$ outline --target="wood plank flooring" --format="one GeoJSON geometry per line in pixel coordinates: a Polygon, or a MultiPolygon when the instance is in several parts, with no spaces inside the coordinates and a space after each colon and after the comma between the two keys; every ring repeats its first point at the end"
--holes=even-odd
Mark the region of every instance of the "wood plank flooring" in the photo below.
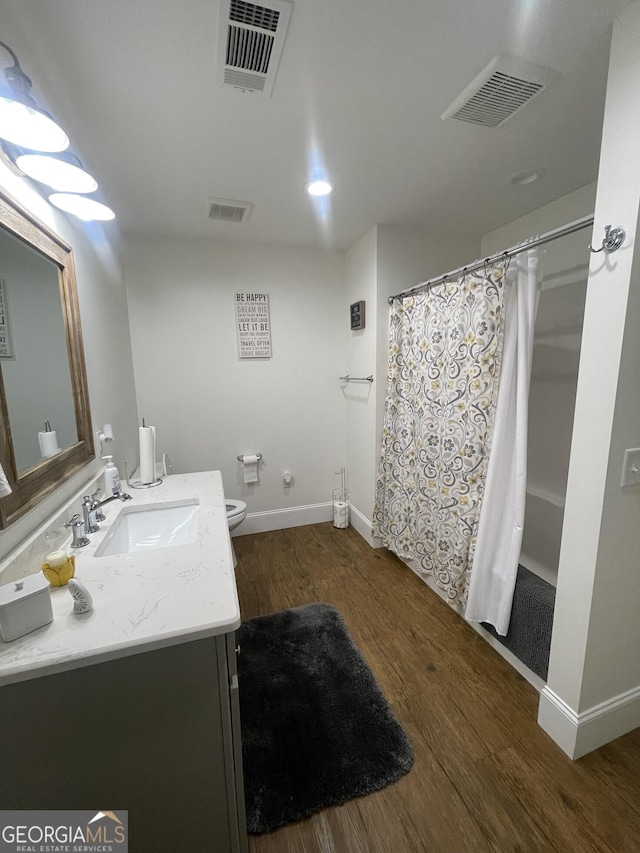
{"type": "Polygon", "coordinates": [[[372,549],[353,529],[339,530],[329,523],[234,538],[238,558],[237,577],[243,619],[315,601],[332,603],[341,613],[415,748],[415,765],[409,774],[389,788],[265,835],[249,837],[250,853],[541,853],[640,852],[640,729],[573,763],[536,724],[538,693],[490,646],[390,552],[372,549]]]}

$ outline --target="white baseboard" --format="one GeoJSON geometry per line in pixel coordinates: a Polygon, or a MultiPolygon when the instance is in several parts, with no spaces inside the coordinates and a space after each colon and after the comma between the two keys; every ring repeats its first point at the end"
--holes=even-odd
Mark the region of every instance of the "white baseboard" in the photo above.
{"type": "Polygon", "coordinates": [[[231,533],[232,537],[271,531],[305,525],[325,522],[333,519],[333,502],[324,502],[318,504],[293,507],[277,510],[271,510],[247,514],[246,519],[231,533]]]}
{"type": "Polygon", "coordinates": [[[540,695],[538,723],[571,759],[576,759],[640,726],[640,686],[599,704],[583,712],[577,713],[546,685],[540,695]]]}
{"type": "MultiPolygon", "coordinates": [[[[333,505],[331,501],[318,504],[294,507],[277,510],[271,510],[247,514],[246,519],[230,534],[233,537],[271,531],[310,524],[315,524],[333,520],[333,505]]],[[[372,536],[372,524],[357,508],[350,504],[349,509],[349,522],[371,547],[376,548],[382,547],[382,540],[372,536]]]]}
{"type": "Polygon", "coordinates": [[[350,523],[366,542],[373,548],[378,548],[382,547],[382,539],[372,536],[372,524],[353,504],[349,504],[349,517],[350,523]]]}

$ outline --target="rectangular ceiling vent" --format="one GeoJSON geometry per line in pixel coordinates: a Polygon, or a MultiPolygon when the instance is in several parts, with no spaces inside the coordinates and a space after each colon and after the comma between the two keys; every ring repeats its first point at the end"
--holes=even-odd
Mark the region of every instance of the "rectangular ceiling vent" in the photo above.
{"type": "Polygon", "coordinates": [[[239,0],[221,0],[218,30],[218,47],[216,84],[227,85],[247,91],[270,95],[272,90],[283,47],[292,7],[290,0],[270,0],[259,5],[239,0]]]}
{"type": "Polygon", "coordinates": [[[251,212],[253,207],[253,203],[218,198],[208,199],[207,216],[211,219],[217,221],[239,223],[246,221],[251,212]]]}
{"type": "Polygon", "coordinates": [[[454,119],[486,127],[494,128],[502,125],[545,89],[556,78],[556,73],[548,69],[506,56],[496,56],[476,77],[454,101],[442,115],[442,119],[454,119]]]}

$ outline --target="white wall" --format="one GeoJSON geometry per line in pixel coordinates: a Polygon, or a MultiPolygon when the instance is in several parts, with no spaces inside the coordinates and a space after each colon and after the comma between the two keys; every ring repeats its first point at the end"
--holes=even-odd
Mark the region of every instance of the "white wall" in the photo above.
{"type": "Polygon", "coordinates": [[[637,319],[640,308],[640,253],[637,247],[638,214],[640,203],[640,116],[629,106],[640,87],[640,3],[636,2],[617,19],[613,35],[596,203],[594,234],[602,236],[605,224],[622,225],[628,233],[624,248],[608,257],[602,253],[591,257],[558,583],[548,684],[542,694],[538,721],[571,755],[578,756],[640,724],[640,575],[638,571],[640,548],[640,486],[621,489],[619,483],[624,447],[640,447],[640,388],[637,368],[640,358],[637,319]]]}
{"type": "MultiPolygon", "coordinates": [[[[176,471],[222,470],[226,497],[246,500],[249,514],[276,513],[272,527],[287,526],[281,513],[296,507],[330,502],[332,489],[340,483],[334,472],[345,464],[345,408],[338,378],[344,371],[344,331],[349,317],[342,309],[343,254],[324,251],[247,245],[206,240],[134,238],[126,245],[125,262],[139,414],[157,429],[158,452],[168,451],[176,471]],[[238,356],[234,309],[236,292],[248,291],[269,294],[272,335],[272,359],[242,361],[238,356]],[[263,453],[259,484],[245,486],[237,454],[263,453]],[[282,474],[287,469],[295,476],[291,488],[284,488],[282,474]]],[[[249,533],[256,528],[246,521],[237,533],[249,533]]]]}
{"type": "Polygon", "coordinates": [[[347,330],[346,349],[346,373],[358,377],[374,376],[374,383],[354,382],[343,384],[342,391],[345,399],[347,481],[351,506],[351,522],[365,539],[370,540],[370,527],[372,517],[376,470],[376,421],[375,416],[376,396],[380,383],[384,388],[385,372],[380,372],[377,357],[378,306],[377,301],[377,238],[378,228],[374,227],[367,232],[345,253],[345,291],[343,315],[347,321],[350,303],[362,300],[366,301],[365,330],[347,330]]]}
{"type": "Polygon", "coordinates": [[[388,355],[389,296],[473,259],[478,255],[479,244],[477,240],[461,235],[432,235],[413,228],[391,225],[377,225],[366,234],[346,252],[345,273],[345,317],[348,304],[361,299],[366,299],[367,318],[365,331],[347,333],[347,358],[348,373],[359,376],[374,374],[374,385],[350,384],[344,391],[347,404],[347,465],[353,525],[372,545],[379,545],[370,536],[385,405],[388,355]]]}

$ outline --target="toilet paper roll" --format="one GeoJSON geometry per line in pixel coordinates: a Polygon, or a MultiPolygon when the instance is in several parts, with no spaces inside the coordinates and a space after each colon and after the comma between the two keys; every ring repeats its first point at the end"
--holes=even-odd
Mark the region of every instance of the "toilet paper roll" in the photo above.
{"type": "Polygon", "coordinates": [[[39,442],[41,454],[43,458],[48,458],[60,452],[58,444],[56,430],[52,431],[43,431],[38,433],[39,442]]]}
{"type": "Polygon", "coordinates": [[[244,479],[244,484],[258,483],[258,468],[259,460],[257,455],[243,455],[244,479]]]}
{"type": "Polygon", "coordinates": [[[156,478],[156,464],[155,460],[156,452],[156,436],[155,427],[151,426],[139,427],[140,468],[140,483],[147,484],[154,482],[156,478]]]}
{"type": "Polygon", "coordinates": [[[348,528],[348,506],[346,502],[342,501],[334,501],[333,505],[334,513],[334,527],[339,528],[348,528]]]}

